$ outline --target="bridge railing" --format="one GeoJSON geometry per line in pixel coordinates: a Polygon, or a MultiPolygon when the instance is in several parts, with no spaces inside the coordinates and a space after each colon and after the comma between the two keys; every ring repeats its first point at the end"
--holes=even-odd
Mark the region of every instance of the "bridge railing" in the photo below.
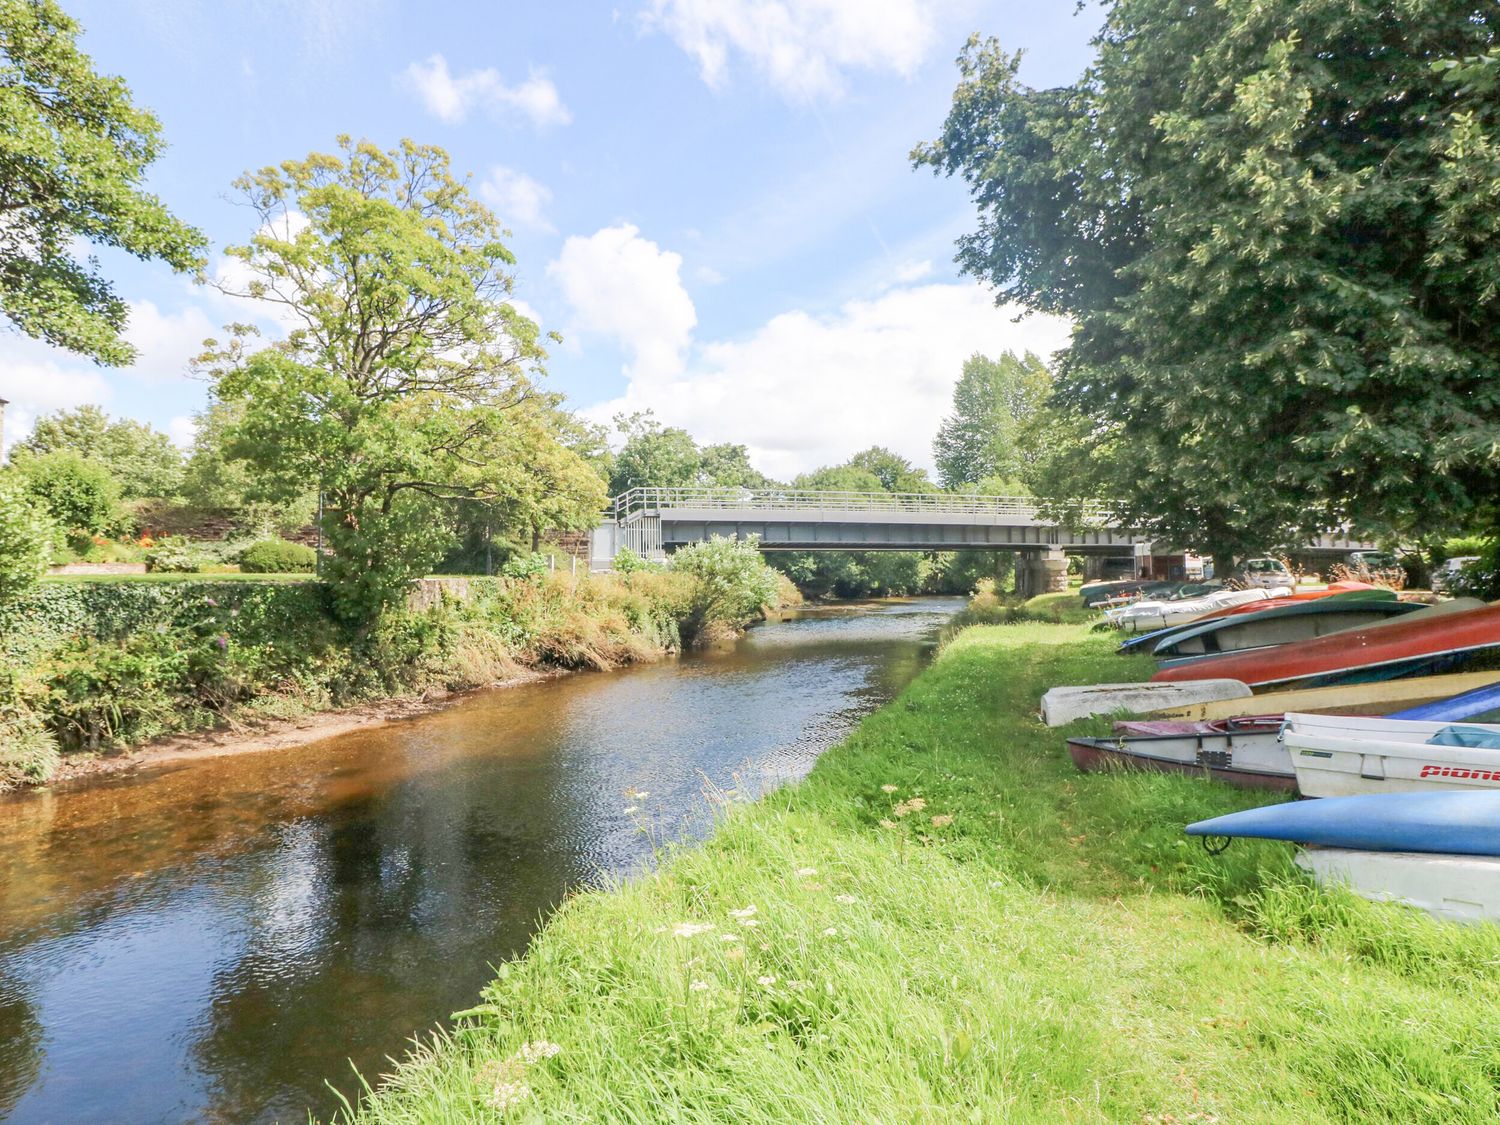
{"type": "MultiPolygon", "coordinates": [[[[619,522],[637,515],[657,515],[676,508],[761,512],[795,510],[833,512],[852,514],[883,512],[947,514],[1047,522],[1037,498],[1008,496],[941,493],[895,493],[864,491],[690,487],[669,488],[637,487],[615,498],[608,515],[619,522]]],[[[1093,502],[1073,506],[1081,522],[1098,525],[1108,521],[1112,513],[1107,504],[1093,502]]]]}

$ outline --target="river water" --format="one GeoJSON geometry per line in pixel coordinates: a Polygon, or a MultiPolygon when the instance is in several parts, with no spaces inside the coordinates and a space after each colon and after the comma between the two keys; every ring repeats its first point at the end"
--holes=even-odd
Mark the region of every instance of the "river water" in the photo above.
{"type": "Polygon", "coordinates": [[[711,823],[706,786],[753,792],[800,776],[863,715],[890,698],[920,669],[956,599],[917,599],[813,610],[755,629],[730,650],[604,674],[584,674],[477,694],[434,714],[293,749],[179,763],[81,785],[0,799],[0,1119],[18,1122],[302,1121],[337,1110],[330,1084],[353,1096],[357,1071],[374,1080],[416,1035],[475,1002],[494,965],[523,951],[539,922],[571,890],[642,867],[656,842],[700,835],[711,823]]]}

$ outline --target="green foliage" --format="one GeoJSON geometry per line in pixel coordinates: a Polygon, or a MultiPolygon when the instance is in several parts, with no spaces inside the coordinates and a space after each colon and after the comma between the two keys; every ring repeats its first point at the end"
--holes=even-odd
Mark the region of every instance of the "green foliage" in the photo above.
{"type": "Polygon", "coordinates": [[[630,574],[644,571],[653,572],[663,569],[660,565],[644,558],[626,546],[620,549],[614,557],[612,565],[615,572],[622,574],[630,574]]]}
{"type": "Polygon", "coordinates": [[[122,79],[96,74],[91,60],[77,49],[78,25],[52,0],[0,0],[0,119],[5,122],[6,142],[0,149],[0,289],[0,308],[21,331],[107,364],[128,364],[136,352],[121,336],[128,310],[92,260],[77,253],[76,240],[119,249],[138,258],[162,260],[181,272],[199,268],[205,241],[199,232],[175,219],[156,197],[139,190],[161,149],[159,121],[150,113],[134,106],[122,79]]]}
{"type": "Polygon", "coordinates": [[[0,472],[0,605],[9,602],[33,587],[50,564],[55,525],[28,493],[14,471],[0,472]]]}
{"type": "Polygon", "coordinates": [[[1094,65],[1074,84],[1040,91],[1019,81],[1019,58],[992,41],[971,40],[959,60],[961,79],[940,138],[913,153],[918,163],[966,179],[979,210],[978,228],[958,243],[962,267],[1029,309],[1070,316],[1077,325],[1059,377],[1059,397],[1074,415],[1071,483],[1123,502],[1122,515],[1160,540],[1204,544],[1217,555],[1244,554],[1307,532],[1345,526],[1391,536],[1460,527],[1497,495],[1500,430],[1500,218],[1493,187],[1500,179],[1500,110],[1485,67],[1433,68],[1434,60],[1470,60],[1491,53],[1495,21],[1472,3],[1295,0],[1207,5],[1180,0],[1117,0],[1109,6],[1094,65]]]}
{"type": "Polygon", "coordinates": [[[41,717],[33,713],[0,706],[0,795],[19,786],[45,783],[61,763],[56,737],[47,728],[41,717]]]}
{"type": "Polygon", "coordinates": [[[906,459],[883,447],[874,446],[853,455],[847,464],[852,469],[868,473],[878,480],[880,489],[889,492],[932,492],[932,483],[927,476],[926,471],[915,467],[906,459]]]}
{"type": "Polygon", "coordinates": [[[23,479],[28,493],[48,514],[58,527],[66,531],[102,534],[116,528],[122,521],[119,484],[105,466],[68,449],[25,457],[16,467],[23,479]]]}
{"type": "Polygon", "coordinates": [[[1046,431],[1043,423],[1052,384],[1052,375],[1042,360],[1029,352],[1020,357],[1008,351],[995,360],[976,354],[966,361],[953,395],[953,410],[941,424],[932,447],[942,487],[955,489],[998,477],[1035,484],[1035,467],[1042,454],[1040,442],[1046,431]]]}
{"type": "Polygon", "coordinates": [[[254,542],[239,553],[238,560],[241,570],[247,573],[312,573],[316,567],[316,551],[304,545],[277,539],[254,542]]]}
{"type": "Polygon", "coordinates": [[[184,458],[168,436],[146,424],[128,419],[113,420],[98,406],[86,405],[73,410],[63,410],[38,420],[31,434],[13,449],[12,462],[21,463],[29,456],[67,450],[104,466],[119,485],[121,496],[127,499],[146,497],[173,497],[181,490],[184,458]]]}
{"type": "Polygon", "coordinates": [[[195,573],[201,571],[210,561],[209,555],[199,546],[180,536],[169,536],[158,540],[155,545],[147,550],[145,558],[148,572],[163,573],[195,573]]]}
{"type": "Polygon", "coordinates": [[[530,580],[539,579],[549,572],[549,561],[547,555],[537,552],[512,554],[501,568],[502,576],[515,579],[530,580]]]}
{"type": "Polygon", "coordinates": [[[650,411],[617,415],[614,420],[616,428],[625,435],[624,445],[612,462],[608,489],[613,496],[635,487],[677,487],[762,488],[774,483],[750,464],[747,449],[744,445],[722,443],[699,447],[688,431],[674,427],[663,427],[650,411]]]}
{"type": "MultiPolygon", "coordinates": [[[[243,337],[203,361],[217,399],[231,408],[227,455],[251,462],[268,494],[290,499],[314,485],[324,496],[323,531],[331,553],[324,571],[344,619],[365,623],[398,604],[411,579],[430,571],[457,539],[449,505],[458,500],[504,503],[514,499],[503,476],[515,467],[490,455],[509,441],[510,413],[524,404],[544,354],[538,328],[511,305],[514,261],[495,218],[451,172],[446,152],[407,141],[391,152],[341,137],[339,155],[317,154],[245,175],[236,184],[261,222],[249,244],[229,249],[253,276],[244,293],[288,308],[300,325],[285,341],[252,352],[243,337]]],[[[589,475],[581,463],[571,478],[589,475]]]]}
{"type": "Polygon", "coordinates": [[[714,536],[710,540],[691,544],[678,550],[670,559],[670,571],[691,576],[695,582],[682,629],[684,640],[692,641],[712,624],[737,628],[758,616],[764,607],[776,603],[778,588],[777,576],[762,560],[754,539],[738,540],[714,536]]]}
{"type": "Polygon", "coordinates": [[[249,461],[230,457],[227,446],[244,414],[243,405],[214,400],[196,418],[195,438],[184,468],[181,492],[186,505],[196,510],[228,514],[244,530],[261,537],[293,532],[314,521],[317,501],[316,490],[303,482],[302,487],[270,488],[263,487],[249,461]]]}

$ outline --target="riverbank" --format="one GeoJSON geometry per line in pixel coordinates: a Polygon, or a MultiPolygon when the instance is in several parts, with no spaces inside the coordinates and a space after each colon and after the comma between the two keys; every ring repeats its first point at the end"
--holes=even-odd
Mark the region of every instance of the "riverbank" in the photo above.
{"type": "Polygon", "coordinates": [[[1216,858],[1181,836],[1185,822],[1261,802],[1266,797],[1177,776],[1076,774],[1063,751],[1065,732],[1042,728],[1033,716],[1039,694],[1050,685],[1143,678],[1149,663],[1113,656],[1111,641],[1079,626],[1028,623],[966,630],[910,688],[822,758],[808,779],[750,806],[730,805],[706,845],[669,851],[656,873],[614,890],[577,895],[555,915],[523,958],[506,966],[458,1031],[417,1052],[360,1112],[364,1122],[465,1119],[501,1113],[506,1120],[869,1121],[1491,1121],[1498,1111],[1493,1044],[1500,1038],[1500,929],[1445,926],[1411,912],[1317,891],[1296,875],[1285,845],[1240,843],[1216,858]]]}

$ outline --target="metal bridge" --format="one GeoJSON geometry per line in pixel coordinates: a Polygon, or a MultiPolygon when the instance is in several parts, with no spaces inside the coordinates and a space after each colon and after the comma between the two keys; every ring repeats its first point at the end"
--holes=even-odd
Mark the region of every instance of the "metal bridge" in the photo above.
{"type": "MultiPolygon", "coordinates": [[[[903,493],[697,487],[673,488],[641,487],[617,496],[591,537],[591,568],[608,570],[619,550],[627,548],[644,558],[659,560],[676,548],[716,536],[743,539],[755,536],[762,550],[1001,550],[1021,552],[1019,569],[1027,586],[1044,589],[1066,570],[1065,554],[1151,555],[1151,541],[1121,525],[1108,504],[1083,502],[1066,522],[1046,514],[1036,498],[938,493],[903,493]]],[[[1325,536],[1304,550],[1313,554],[1368,548],[1372,545],[1337,536],[1325,536]]]]}

